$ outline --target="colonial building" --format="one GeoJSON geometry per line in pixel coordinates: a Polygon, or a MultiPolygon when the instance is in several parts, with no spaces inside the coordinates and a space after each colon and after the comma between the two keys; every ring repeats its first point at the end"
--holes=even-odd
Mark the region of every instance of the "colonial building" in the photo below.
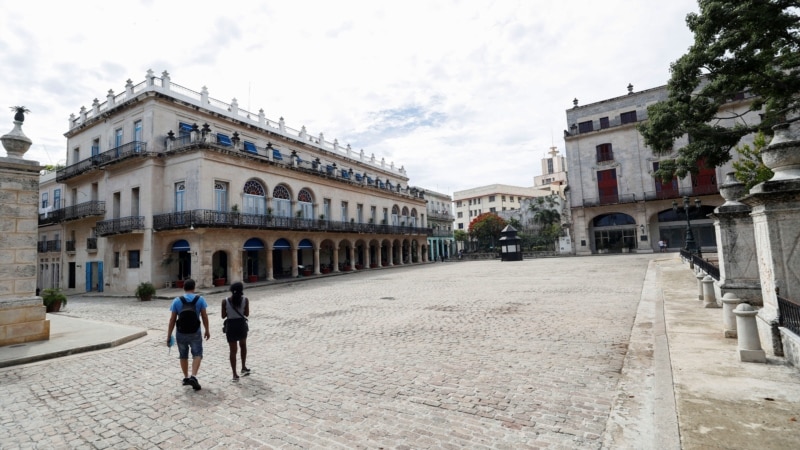
{"type": "Polygon", "coordinates": [[[454,192],[453,199],[455,206],[455,229],[467,231],[472,220],[481,214],[489,212],[497,212],[520,208],[523,199],[539,196],[545,196],[550,194],[549,189],[539,189],[535,187],[525,187],[497,184],[493,184],[454,192]]]}
{"type": "Polygon", "coordinates": [[[434,261],[442,257],[446,258],[454,254],[455,250],[454,232],[453,227],[454,217],[452,211],[452,200],[451,196],[429,190],[425,190],[425,197],[427,201],[428,226],[432,232],[428,239],[429,251],[429,258],[434,261]]]}
{"type": "Polygon", "coordinates": [[[144,82],[134,84],[130,79],[120,94],[109,91],[104,102],[97,101],[69,117],[66,167],[57,171],[56,182],[64,185],[60,207],[51,208],[40,221],[59,223],[65,243],[61,257],[66,289],[132,292],[140,282],[151,281],[158,286],[172,285],[193,277],[202,286],[239,280],[262,280],[417,263],[427,260],[429,227],[423,191],[409,186],[405,168],[325,139],[321,132],[313,137],[303,126],[300,130],[288,128],[283,119],[267,120],[263,110],[253,112],[240,109],[235,98],[229,103],[212,98],[205,87],[198,92],[172,83],[166,70],[159,78],[149,71],[144,82]]]}
{"type": "MultiPolygon", "coordinates": [[[[718,181],[733,169],[730,163],[722,167],[706,167],[700,162],[697,174],[665,182],[655,179],[652,175],[661,161],[675,158],[678,149],[687,144],[689,137],[685,136],[675,142],[675,153],[665,156],[654,156],[635,127],[647,118],[647,107],[668,97],[666,85],[636,93],[629,84],[627,95],[579,106],[576,98],[573,108],[566,110],[568,129],[565,134],[568,174],[569,198],[572,215],[572,233],[577,254],[631,251],[650,252],[656,249],[659,239],[665,240],[673,251],[683,247],[687,222],[681,197],[691,196],[689,216],[695,239],[703,250],[716,250],[715,232],[712,219],[706,216],[724,202],[718,192],[718,181]],[[676,213],[672,206],[675,200],[680,206],[676,213]],[[700,200],[699,209],[694,200],[700,200]]],[[[728,103],[720,112],[721,123],[733,126],[737,121],[758,122],[758,113],[745,113],[753,98],[742,95],[728,103]]]]}
{"type": "Polygon", "coordinates": [[[37,250],[38,259],[37,276],[37,289],[61,288],[61,264],[62,254],[65,250],[63,242],[63,226],[59,219],[60,213],[54,212],[62,210],[63,204],[62,196],[64,191],[61,184],[56,183],[56,171],[43,171],[39,180],[39,212],[37,250]]]}

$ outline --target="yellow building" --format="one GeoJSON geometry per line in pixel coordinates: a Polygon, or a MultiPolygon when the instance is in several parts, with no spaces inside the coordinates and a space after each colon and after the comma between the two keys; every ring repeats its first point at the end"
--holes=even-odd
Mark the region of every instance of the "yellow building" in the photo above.
{"type": "Polygon", "coordinates": [[[59,223],[65,242],[61,263],[64,288],[91,291],[132,292],[141,281],[152,281],[158,288],[194,277],[200,286],[237,281],[264,280],[426,262],[428,234],[424,191],[410,186],[404,168],[326,140],[322,136],[288,128],[282,118],[277,121],[267,120],[262,109],[256,113],[239,108],[235,98],[228,104],[210,97],[206,87],[197,92],[172,83],[166,71],[158,78],[149,71],[144,82],[134,85],[130,80],[119,95],[110,90],[104,103],[97,101],[69,119],[66,167],[57,170],[56,184],[63,186],[61,207],[48,209],[46,223],[59,223]]]}

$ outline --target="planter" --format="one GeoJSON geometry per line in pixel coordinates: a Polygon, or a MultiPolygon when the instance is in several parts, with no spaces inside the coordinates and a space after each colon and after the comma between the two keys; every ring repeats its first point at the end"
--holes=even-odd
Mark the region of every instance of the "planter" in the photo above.
{"type": "Polygon", "coordinates": [[[218,278],[213,280],[213,284],[217,287],[225,285],[227,281],[226,278],[218,278]]]}
{"type": "Polygon", "coordinates": [[[343,267],[343,271],[351,271],[352,269],[352,267],[348,265],[347,265],[343,267]]]}
{"type": "Polygon", "coordinates": [[[372,268],[373,269],[378,267],[378,265],[374,263],[372,263],[371,265],[370,263],[370,268],[372,268]]]}
{"type": "Polygon", "coordinates": [[[321,273],[323,274],[327,274],[331,272],[331,269],[327,268],[323,268],[322,270],[321,268],[321,273]]]}
{"type": "Polygon", "coordinates": [[[363,265],[359,264],[356,264],[355,267],[356,270],[361,270],[363,269],[363,265]]]}
{"type": "Polygon", "coordinates": [[[142,295],[140,298],[141,301],[148,301],[152,300],[152,295],[142,295]]]}
{"type": "Polygon", "coordinates": [[[310,276],[312,275],[312,271],[310,269],[306,269],[302,271],[303,276],[310,276]]]}
{"type": "Polygon", "coordinates": [[[177,280],[175,284],[176,288],[178,288],[183,289],[184,285],[184,280],[177,280]]]}
{"type": "Polygon", "coordinates": [[[252,283],[258,281],[258,276],[256,275],[249,275],[248,278],[248,282],[252,283]]]}
{"type": "Polygon", "coordinates": [[[48,313],[59,312],[61,308],[62,304],[62,302],[60,301],[56,301],[46,305],[46,312],[48,313]]]}

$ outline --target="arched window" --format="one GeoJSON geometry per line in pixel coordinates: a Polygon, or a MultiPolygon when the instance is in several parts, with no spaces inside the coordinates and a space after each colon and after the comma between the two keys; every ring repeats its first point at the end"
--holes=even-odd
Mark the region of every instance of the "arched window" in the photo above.
{"type": "Polygon", "coordinates": [[[310,192],[305,189],[301,189],[298,194],[297,200],[298,202],[298,209],[302,211],[302,218],[309,219],[313,219],[314,215],[313,210],[313,198],[310,192]]]}
{"type": "Polygon", "coordinates": [[[243,212],[250,214],[265,214],[266,210],[266,198],[264,186],[259,182],[255,180],[250,180],[246,182],[243,190],[244,198],[243,212]]]}
{"type": "Polygon", "coordinates": [[[410,221],[409,225],[415,227],[417,226],[417,212],[415,208],[412,208],[410,215],[410,221]]]}
{"type": "Polygon", "coordinates": [[[391,218],[391,225],[396,226],[400,225],[399,224],[400,208],[396,205],[394,205],[392,209],[391,218]]]}
{"type": "Polygon", "coordinates": [[[228,209],[227,187],[227,183],[217,181],[214,185],[214,192],[215,196],[214,201],[214,207],[216,211],[227,211],[228,209]]]}
{"type": "Polygon", "coordinates": [[[184,212],[184,204],[185,182],[180,182],[175,184],[175,212],[184,212]]]}
{"type": "Polygon", "coordinates": [[[282,185],[277,185],[273,190],[273,199],[275,207],[275,214],[280,217],[291,217],[291,196],[287,188],[282,185]]]}
{"type": "Polygon", "coordinates": [[[401,223],[406,226],[410,226],[409,213],[409,211],[407,207],[403,207],[402,210],[401,223]]]}

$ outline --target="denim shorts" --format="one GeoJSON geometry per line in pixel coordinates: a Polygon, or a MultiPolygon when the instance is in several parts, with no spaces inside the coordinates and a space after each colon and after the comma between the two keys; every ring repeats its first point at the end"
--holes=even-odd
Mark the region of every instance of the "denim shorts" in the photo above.
{"type": "Polygon", "coordinates": [[[200,328],[196,333],[191,333],[187,334],[176,332],[176,342],[179,352],[179,359],[188,359],[189,351],[190,347],[193,358],[202,358],[203,354],[202,335],[200,328]]]}

